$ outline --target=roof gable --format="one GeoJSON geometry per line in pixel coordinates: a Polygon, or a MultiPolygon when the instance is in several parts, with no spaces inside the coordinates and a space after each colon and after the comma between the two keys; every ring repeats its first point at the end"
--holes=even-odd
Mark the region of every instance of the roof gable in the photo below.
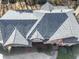
{"type": "Polygon", "coordinates": [[[5,46],[9,45],[10,44],[19,44],[22,45],[20,44],[24,45],[28,45],[29,44],[27,40],[23,37],[19,31],[15,28],[15,29],[9,38],[4,45],[5,46]]]}
{"type": "Polygon", "coordinates": [[[41,11],[42,10],[52,11],[53,9],[53,5],[48,2],[47,2],[41,7],[41,11]]]}

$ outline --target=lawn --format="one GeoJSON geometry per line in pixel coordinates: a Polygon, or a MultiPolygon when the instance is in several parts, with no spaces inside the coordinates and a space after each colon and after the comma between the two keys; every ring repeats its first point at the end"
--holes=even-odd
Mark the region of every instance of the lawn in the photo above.
{"type": "Polygon", "coordinates": [[[73,52],[73,48],[71,47],[60,47],[58,52],[58,56],[57,59],[76,59],[73,52]]]}

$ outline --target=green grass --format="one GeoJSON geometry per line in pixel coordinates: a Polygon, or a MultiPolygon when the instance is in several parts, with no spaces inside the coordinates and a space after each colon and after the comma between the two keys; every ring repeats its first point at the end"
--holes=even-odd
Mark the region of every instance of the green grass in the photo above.
{"type": "Polygon", "coordinates": [[[72,48],[70,47],[62,47],[60,48],[59,49],[58,55],[57,59],[76,59],[74,55],[73,54],[72,48]]]}

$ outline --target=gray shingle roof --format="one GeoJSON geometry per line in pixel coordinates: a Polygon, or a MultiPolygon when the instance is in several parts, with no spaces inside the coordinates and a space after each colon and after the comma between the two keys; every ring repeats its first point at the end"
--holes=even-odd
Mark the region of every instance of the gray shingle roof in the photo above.
{"type": "Polygon", "coordinates": [[[21,34],[25,37],[27,33],[34,24],[36,21],[37,20],[0,20],[2,27],[1,25],[3,39],[4,43],[6,42],[14,30],[15,27],[18,29],[21,34]]]}
{"type": "Polygon", "coordinates": [[[42,19],[38,24],[29,37],[30,39],[31,35],[36,31],[34,30],[38,30],[42,36],[46,39],[49,39],[57,30],[63,23],[68,17],[65,13],[46,13],[42,19]]]}
{"type": "Polygon", "coordinates": [[[79,38],[75,37],[70,37],[68,38],[64,38],[63,41],[65,43],[77,43],[78,42],[77,39],[79,38]]]}

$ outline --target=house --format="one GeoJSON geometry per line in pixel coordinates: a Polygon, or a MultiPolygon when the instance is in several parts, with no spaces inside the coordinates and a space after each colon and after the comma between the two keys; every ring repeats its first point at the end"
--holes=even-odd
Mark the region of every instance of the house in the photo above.
{"type": "MultiPolygon", "coordinates": [[[[16,11],[10,10],[4,15],[0,18],[0,33],[1,37],[0,35],[1,40],[3,40],[3,43],[2,44],[4,48],[11,49],[11,47],[31,47],[32,49],[33,45],[32,43],[35,43],[37,45],[40,43],[44,44],[42,45],[46,45],[48,44],[53,46],[55,44],[59,46],[70,46],[74,45],[79,44],[79,25],[74,15],[73,14],[73,10],[71,9],[63,9],[61,10],[57,9],[59,10],[55,9],[51,10],[51,13],[50,10],[43,9],[41,10],[34,10],[36,11],[28,10],[18,10],[16,11]]],[[[24,58],[23,56],[25,55],[22,55],[23,59],[24,58]]],[[[58,54],[54,55],[57,56],[57,55],[58,54]]],[[[26,51],[25,49],[24,51],[26,51]]]]}
{"type": "Polygon", "coordinates": [[[74,37],[79,38],[79,34],[78,33],[79,29],[78,24],[75,17],[71,11],[70,14],[67,10],[67,12],[62,11],[64,12],[50,12],[52,13],[48,12],[42,12],[42,9],[40,13],[40,10],[39,10],[35,12],[27,11],[13,11],[9,10],[0,20],[1,28],[1,32],[2,38],[4,43],[3,46],[13,45],[14,46],[18,46],[22,44],[22,46],[27,46],[29,45],[29,41],[34,42],[44,42],[46,44],[48,43],[53,44],[57,42],[52,43],[52,41],[59,39],[69,38],[70,37],[74,37]],[[26,43],[27,41],[27,45],[26,43]],[[28,16],[29,15],[31,16],[28,16]]]}

